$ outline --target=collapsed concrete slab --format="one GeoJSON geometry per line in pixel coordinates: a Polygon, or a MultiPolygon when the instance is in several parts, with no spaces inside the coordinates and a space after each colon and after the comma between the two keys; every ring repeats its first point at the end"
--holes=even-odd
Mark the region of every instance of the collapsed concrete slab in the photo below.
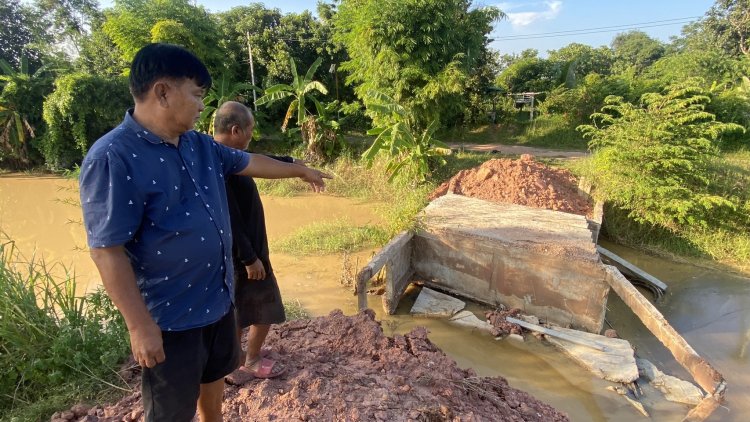
{"type": "Polygon", "coordinates": [[[636,361],[640,375],[647,380],[655,388],[663,393],[666,400],[674,402],[697,406],[704,398],[703,392],[696,386],[689,382],[664,373],[657,368],[654,364],[647,360],[643,359],[637,359],[636,361]]]}
{"type": "Polygon", "coordinates": [[[635,381],[639,376],[633,349],[627,340],[608,337],[570,329],[555,327],[555,331],[560,331],[568,336],[603,346],[603,350],[582,344],[584,342],[574,342],[557,337],[547,336],[546,340],[560,349],[580,365],[599,377],[613,382],[628,383],[635,381]]]}
{"type": "Polygon", "coordinates": [[[414,236],[412,250],[412,266],[416,274],[425,280],[426,284],[493,306],[502,305],[508,308],[516,308],[563,326],[570,326],[592,332],[600,332],[603,323],[609,287],[605,280],[588,222],[583,216],[511,204],[498,204],[459,195],[446,195],[431,202],[419,218],[419,230],[414,236]]]}
{"type": "Polygon", "coordinates": [[[449,321],[454,324],[491,333],[493,332],[493,328],[492,324],[481,320],[475,316],[472,312],[468,311],[462,311],[455,314],[449,321]]]}
{"type": "Polygon", "coordinates": [[[411,315],[421,316],[444,317],[449,317],[462,310],[465,306],[465,302],[448,295],[439,292],[425,287],[421,291],[410,311],[411,315]]]}

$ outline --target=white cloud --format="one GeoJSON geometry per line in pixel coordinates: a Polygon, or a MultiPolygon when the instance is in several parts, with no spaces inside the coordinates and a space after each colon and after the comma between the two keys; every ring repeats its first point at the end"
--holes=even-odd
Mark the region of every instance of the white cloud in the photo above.
{"type": "Polygon", "coordinates": [[[524,3],[526,4],[505,2],[498,5],[499,8],[506,13],[511,24],[515,28],[527,26],[537,21],[544,20],[552,20],[558,16],[562,8],[562,1],[558,0],[546,1],[542,3],[524,3]],[[517,10],[521,8],[525,8],[530,6],[535,7],[543,6],[544,10],[521,12],[511,12],[511,10],[517,10]]]}

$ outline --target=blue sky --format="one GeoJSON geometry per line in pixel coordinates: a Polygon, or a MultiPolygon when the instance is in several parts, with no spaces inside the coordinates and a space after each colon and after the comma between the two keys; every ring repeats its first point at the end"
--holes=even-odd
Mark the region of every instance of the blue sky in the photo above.
{"type": "MultiPolygon", "coordinates": [[[[495,29],[490,36],[496,40],[490,45],[502,53],[518,53],[528,48],[537,49],[543,57],[547,52],[575,42],[594,46],[609,45],[616,33],[639,29],[662,41],[668,41],[670,36],[680,35],[681,26],[691,18],[703,16],[713,4],[714,0],[547,0],[529,1],[523,0],[500,2],[489,0],[474,0],[475,5],[495,5],[508,14],[508,18],[495,24],[495,29]]],[[[314,12],[317,4],[316,0],[276,0],[264,2],[266,6],[278,8],[284,12],[299,12],[308,9],[314,12]]],[[[212,11],[223,11],[235,6],[246,5],[251,1],[233,0],[198,0],[197,2],[212,11]]],[[[112,0],[103,0],[100,4],[104,7],[112,4],[112,0]]]]}

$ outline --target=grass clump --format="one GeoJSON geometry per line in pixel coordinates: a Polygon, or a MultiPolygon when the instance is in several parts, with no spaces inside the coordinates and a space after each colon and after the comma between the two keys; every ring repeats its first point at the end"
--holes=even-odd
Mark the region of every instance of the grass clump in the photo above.
{"type": "Polygon", "coordinates": [[[298,299],[292,300],[284,300],[283,304],[287,321],[290,321],[302,319],[308,319],[311,317],[309,313],[302,306],[298,299]]]}
{"type": "Polygon", "coordinates": [[[342,252],[349,252],[384,243],[389,239],[388,233],[381,227],[371,225],[357,226],[345,220],[337,220],[314,223],[303,227],[285,238],[273,243],[274,249],[284,253],[295,255],[328,254],[342,252]]]}
{"type": "Polygon", "coordinates": [[[130,352],[126,327],[119,313],[104,292],[100,290],[84,297],[75,297],[75,277],[69,276],[61,281],[54,279],[43,262],[24,259],[15,248],[13,242],[3,235],[0,245],[0,419],[37,420],[48,418],[50,414],[78,401],[110,394],[117,388],[126,388],[125,384],[117,382],[117,369],[130,352]],[[103,391],[102,384],[110,387],[103,391]]]}

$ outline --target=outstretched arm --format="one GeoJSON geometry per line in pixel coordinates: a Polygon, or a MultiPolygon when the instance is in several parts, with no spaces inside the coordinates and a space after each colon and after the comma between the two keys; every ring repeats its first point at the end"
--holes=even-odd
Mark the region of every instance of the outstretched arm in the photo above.
{"type": "Polygon", "coordinates": [[[329,179],[333,177],[321,171],[300,165],[282,162],[259,154],[250,154],[250,160],[245,168],[238,173],[239,175],[272,179],[283,178],[291,178],[298,177],[310,184],[315,192],[319,192],[323,190],[325,186],[324,179],[329,179]]]}

